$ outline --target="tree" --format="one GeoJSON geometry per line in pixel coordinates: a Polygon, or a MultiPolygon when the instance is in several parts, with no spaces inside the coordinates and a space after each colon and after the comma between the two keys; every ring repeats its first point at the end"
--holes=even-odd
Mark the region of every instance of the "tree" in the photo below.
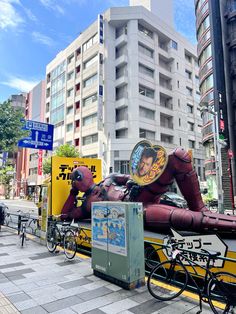
{"type": "Polygon", "coordinates": [[[5,198],[8,199],[10,198],[10,192],[12,188],[12,184],[11,184],[14,177],[14,168],[10,165],[5,167],[1,169],[0,170],[0,179],[1,183],[4,187],[5,194],[5,198]]]}
{"type": "Polygon", "coordinates": [[[10,101],[6,102],[0,103],[0,152],[3,151],[14,151],[16,147],[18,140],[26,136],[27,132],[28,131],[22,130],[22,128],[24,124],[24,115],[21,108],[16,108],[11,105],[10,101]]]}
{"type": "MultiPolygon", "coordinates": [[[[80,157],[78,150],[73,146],[68,144],[64,144],[56,148],[56,150],[53,154],[54,156],[65,157],[80,157]]],[[[47,157],[49,158],[44,159],[43,164],[43,173],[46,174],[50,174],[51,172],[51,157],[47,157]]]]}

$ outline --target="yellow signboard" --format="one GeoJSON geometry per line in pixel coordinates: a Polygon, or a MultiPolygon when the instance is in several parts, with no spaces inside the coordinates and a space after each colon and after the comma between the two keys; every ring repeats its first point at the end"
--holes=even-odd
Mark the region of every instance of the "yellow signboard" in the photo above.
{"type": "Polygon", "coordinates": [[[52,176],[51,180],[52,184],[52,215],[60,215],[62,209],[65,202],[68,197],[71,187],[71,181],[70,177],[73,170],[79,166],[85,166],[89,168],[93,174],[93,178],[95,183],[99,183],[102,179],[101,160],[92,158],[82,158],[64,157],[52,156],[52,176]]]}

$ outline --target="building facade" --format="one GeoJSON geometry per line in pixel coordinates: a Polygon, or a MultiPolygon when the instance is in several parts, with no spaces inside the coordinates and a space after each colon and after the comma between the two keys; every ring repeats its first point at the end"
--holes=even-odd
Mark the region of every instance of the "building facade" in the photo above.
{"type": "Polygon", "coordinates": [[[205,166],[208,185],[212,190],[212,196],[219,200],[225,209],[231,209],[234,204],[234,196],[233,186],[235,167],[235,162],[231,155],[231,149],[235,154],[235,111],[232,104],[232,79],[233,77],[230,58],[234,50],[230,40],[232,32],[228,16],[232,11],[229,7],[229,3],[236,3],[233,1],[206,0],[208,1],[199,0],[195,1],[198,48],[201,100],[200,104],[203,110],[203,143],[206,150],[206,159],[205,166]]]}
{"type": "MultiPolygon", "coordinates": [[[[195,166],[200,179],[204,181],[204,155],[201,141],[201,131],[202,123],[199,105],[200,97],[198,71],[198,65],[195,47],[172,28],[172,23],[166,24],[156,13],[156,1],[131,1],[132,7],[112,8],[104,13],[64,50],[59,53],[46,67],[46,122],[54,124],[54,146],[68,143],[76,146],[83,157],[94,157],[103,158],[104,174],[114,171],[124,173],[129,173],[129,160],[131,152],[136,143],[142,139],[148,139],[154,144],[162,145],[169,151],[179,146],[192,150],[195,166]]],[[[161,0],[163,11],[166,15],[166,7],[161,0]]],[[[169,10],[171,22],[173,10],[169,10]]],[[[167,6],[171,5],[172,1],[166,1],[167,6]]]]}

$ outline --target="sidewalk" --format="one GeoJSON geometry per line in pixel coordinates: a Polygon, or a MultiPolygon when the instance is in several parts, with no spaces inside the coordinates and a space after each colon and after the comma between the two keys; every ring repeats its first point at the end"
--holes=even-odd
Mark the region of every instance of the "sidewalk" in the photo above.
{"type": "MultiPolygon", "coordinates": [[[[3,226],[0,235],[0,314],[12,313],[33,314],[42,314],[46,313],[63,314],[85,313],[92,314],[100,314],[104,313],[111,314],[115,313],[132,314],[149,314],[153,313],[166,314],[178,314],[187,313],[192,314],[198,311],[198,302],[184,297],[180,297],[170,302],[160,302],[153,298],[148,292],[146,286],[141,288],[129,291],[94,276],[91,267],[91,259],[82,255],[76,256],[75,260],[71,261],[66,260],[62,253],[54,254],[49,253],[45,247],[32,240],[27,240],[27,247],[21,248],[18,243],[18,237],[14,231],[3,226]]],[[[204,305],[203,312],[205,314],[212,313],[208,305],[204,305]]]]}

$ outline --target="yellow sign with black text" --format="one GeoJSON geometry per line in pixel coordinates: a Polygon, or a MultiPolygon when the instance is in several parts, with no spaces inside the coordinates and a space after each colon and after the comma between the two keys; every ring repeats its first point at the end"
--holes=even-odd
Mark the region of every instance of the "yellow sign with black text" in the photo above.
{"type": "Polygon", "coordinates": [[[95,183],[99,183],[102,179],[101,160],[92,158],[82,158],[64,157],[52,156],[52,175],[51,179],[52,185],[52,215],[60,215],[64,204],[69,195],[71,187],[71,179],[70,179],[72,171],[79,166],[86,166],[92,172],[94,181],[95,183]]]}

